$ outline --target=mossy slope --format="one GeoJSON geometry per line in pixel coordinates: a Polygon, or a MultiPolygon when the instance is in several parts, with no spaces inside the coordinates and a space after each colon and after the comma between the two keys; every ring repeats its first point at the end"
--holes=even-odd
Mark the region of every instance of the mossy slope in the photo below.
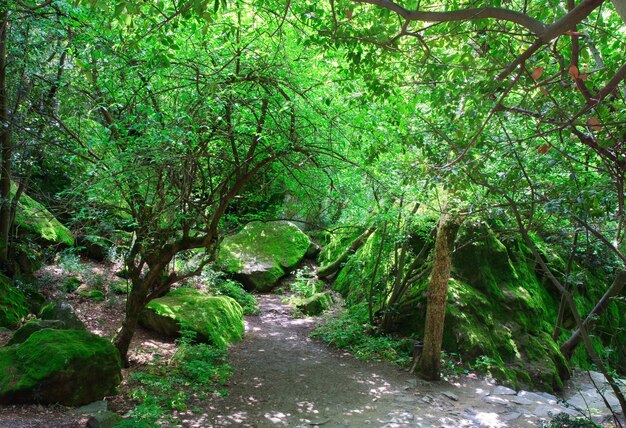
{"type": "MultiPolygon", "coordinates": [[[[18,203],[15,220],[15,225],[18,229],[24,230],[45,242],[51,244],[61,244],[69,246],[74,246],[74,239],[72,234],[67,227],[63,225],[41,204],[25,194],[22,194],[18,203]]],[[[12,185],[12,193],[15,193],[15,185],[12,185]]]]}
{"type": "MultiPolygon", "coordinates": [[[[550,335],[556,315],[557,300],[548,292],[535,272],[534,260],[529,255],[528,249],[517,242],[508,242],[506,247],[488,227],[466,229],[458,239],[465,244],[459,247],[453,256],[452,278],[450,285],[443,345],[446,352],[459,354],[464,361],[490,373],[495,377],[514,386],[536,387],[546,390],[559,390],[568,374],[568,366],[550,335]]],[[[374,233],[366,243],[346,264],[332,287],[344,295],[352,305],[365,300],[381,239],[374,233]]],[[[408,335],[422,335],[425,315],[427,278],[412,287],[401,305],[397,309],[397,330],[408,335]]],[[[383,263],[390,263],[393,255],[385,248],[383,263]]]]}
{"type": "Polygon", "coordinates": [[[48,329],[34,332],[24,343],[0,348],[0,403],[57,403],[73,406],[81,405],[101,399],[106,395],[112,393],[121,381],[121,365],[118,352],[108,340],[82,330],[61,330],[48,329]]]}
{"type": "Polygon", "coordinates": [[[294,268],[304,257],[310,245],[310,239],[291,222],[266,222],[255,221],[246,225],[239,233],[226,237],[222,243],[218,257],[218,263],[228,272],[232,274],[247,288],[262,291],[268,291],[290,270],[294,268]]]}
{"type": "Polygon", "coordinates": [[[21,319],[27,316],[29,312],[28,306],[25,295],[19,290],[14,287],[6,276],[0,274],[0,327],[11,328],[16,328],[19,326],[21,319]]]}
{"type": "Polygon", "coordinates": [[[180,335],[181,328],[195,332],[197,340],[209,342],[219,347],[226,347],[229,343],[241,339],[244,331],[243,314],[243,309],[235,300],[227,296],[211,296],[196,289],[183,288],[172,291],[162,298],[154,299],[149,303],[141,314],[140,321],[145,327],[168,336],[176,337],[180,335]]]}

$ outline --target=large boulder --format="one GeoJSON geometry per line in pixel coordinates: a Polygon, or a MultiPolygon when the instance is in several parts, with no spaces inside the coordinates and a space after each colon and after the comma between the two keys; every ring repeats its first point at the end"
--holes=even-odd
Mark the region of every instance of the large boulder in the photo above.
{"type": "MultiPolygon", "coordinates": [[[[25,194],[22,194],[19,200],[16,212],[15,221],[15,225],[18,230],[25,231],[32,235],[39,240],[46,244],[60,244],[66,246],[74,246],[74,240],[73,236],[69,229],[63,225],[41,204],[25,194]]],[[[12,184],[12,194],[15,190],[15,186],[12,184]]]]}
{"type": "Polygon", "coordinates": [[[10,280],[5,276],[0,273],[0,327],[13,328],[17,328],[19,325],[22,319],[28,315],[29,311],[25,295],[11,284],[10,280]]]}
{"type": "Polygon", "coordinates": [[[106,339],[83,330],[62,330],[48,329],[34,332],[24,343],[0,348],[0,404],[17,403],[37,403],[48,404],[57,403],[70,406],[79,406],[98,400],[114,392],[121,381],[121,362],[116,348],[106,339]]]}
{"type": "Polygon", "coordinates": [[[144,327],[170,337],[179,337],[182,330],[189,330],[195,332],[197,341],[208,342],[220,347],[225,347],[230,343],[241,338],[244,332],[243,309],[235,300],[227,296],[211,296],[196,289],[182,288],[170,292],[163,297],[152,300],[141,313],[140,322],[144,327]]]}
{"type": "Polygon", "coordinates": [[[257,221],[247,224],[239,233],[225,238],[222,243],[218,257],[218,263],[244,285],[248,290],[270,291],[284,275],[295,267],[304,257],[309,249],[311,242],[307,235],[291,222],[262,222],[257,221]]]}
{"type": "Polygon", "coordinates": [[[83,328],[77,328],[74,323],[67,324],[63,321],[59,320],[47,320],[35,319],[27,322],[14,332],[7,344],[8,345],[14,345],[25,342],[31,335],[38,331],[48,329],[55,329],[59,330],[66,329],[85,329],[83,328]]]}

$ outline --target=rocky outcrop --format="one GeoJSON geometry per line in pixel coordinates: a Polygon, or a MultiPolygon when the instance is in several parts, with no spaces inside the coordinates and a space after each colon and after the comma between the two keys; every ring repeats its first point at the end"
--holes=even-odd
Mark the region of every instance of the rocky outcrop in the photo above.
{"type": "MultiPolygon", "coordinates": [[[[446,352],[458,354],[470,367],[488,374],[514,387],[532,387],[550,391],[560,390],[569,375],[569,366],[551,335],[559,301],[558,296],[536,271],[534,257],[522,242],[510,240],[504,244],[492,229],[483,227],[465,227],[457,242],[461,243],[453,254],[453,259],[444,330],[443,347],[446,352]]],[[[367,304],[367,292],[379,251],[380,237],[373,233],[367,241],[343,266],[333,284],[333,289],[340,292],[350,305],[367,304]]],[[[391,309],[396,313],[394,329],[402,334],[420,336],[423,332],[426,307],[428,278],[418,281],[408,292],[403,302],[391,309]]],[[[383,253],[383,263],[393,264],[393,253],[383,253]]]]}
{"type": "Polygon", "coordinates": [[[48,404],[57,403],[70,406],[78,406],[92,402],[112,393],[121,381],[121,365],[119,355],[115,347],[108,340],[83,330],[64,330],[46,329],[33,333],[24,343],[0,348],[0,403],[39,403],[48,404]]]}
{"type": "Polygon", "coordinates": [[[249,290],[268,291],[272,289],[282,277],[298,265],[310,249],[311,240],[291,222],[262,222],[256,221],[248,224],[238,233],[225,238],[222,243],[218,257],[218,264],[231,274],[249,290]]]}
{"type": "Polygon", "coordinates": [[[315,293],[310,297],[300,302],[296,306],[302,313],[306,315],[313,316],[318,315],[332,306],[333,302],[332,296],[330,292],[322,292],[320,293],[315,293]]]}
{"type": "Polygon", "coordinates": [[[197,341],[208,342],[222,348],[234,341],[241,339],[244,331],[243,308],[233,299],[226,296],[211,296],[196,289],[182,288],[172,291],[163,297],[152,300],[141,313],[140,322],[144,327],[170,337],[179,337],[182,329],[193,332],[197,341]]]}

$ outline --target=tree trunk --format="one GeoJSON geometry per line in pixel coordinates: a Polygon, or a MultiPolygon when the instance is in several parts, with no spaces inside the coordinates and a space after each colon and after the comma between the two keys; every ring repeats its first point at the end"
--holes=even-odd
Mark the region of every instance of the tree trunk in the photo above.
{"type": "MultiPolygon", "coordinates": [[[[585,330],[590,331],[598,317],[608,306],[612,298],[619,294],[626,284],[626,271],[618,271],[612,284],[599,301],[584,321],[583,324],[585,330]]],[[[564,357],[569,361],[571,358],[576,348],[580,343],[582,339],[581,330],[577,329],[568,340],[561,345],[560,350],[564,357]]]]}
{"type": "Polygon", "coordinates": [[[319,268],[317,275],[320,278],[325,278],[330,276],[339,271],[342,266],[347,260],[349,256],[358,250],[361,246],[365,244],[370,235],[374,232],[374,228],[369,228],[355,239],[351,243],[347,249],[334,261],[326,265],[319,268]]]}
{"type": "Polygon", "coordinates": [[[10,205],[11,196],[10,192],[11,180],[11,158],[12,154],[11,131],[11,127],[9,123],[9,119],[6,77],[7,55],[6,50],[8,26],[8,14],[5,9],[0,14],[0,152],[1,156],[0,167],[0,268],[6,272],[9,270],[9,253],[10,211],[10,205]]]}
{"type": "Polygon", "coordinates": [[[452,247],[460,225],[461,217],[445,211],[441,216],[437,231],[434,252],[434,264],[428,289],[427,308],[424,337],[424,344],[418,364],[418,372],[421,377],[427,380],[440,380],[440,362],[448,289],[448,284],[450,276],[452,247]]]}
{"type": "Polygon", "coordinates": [[[119,353],[124,367],[129,367],[128,351],[138,323],[139,316],[146,303],[146,298],[148,291],[148,284],[140,280],[138,281],[133,281],[133,286],[128,296],[125,317],[119,331],[117,332],[113,342],[119,353]]]}

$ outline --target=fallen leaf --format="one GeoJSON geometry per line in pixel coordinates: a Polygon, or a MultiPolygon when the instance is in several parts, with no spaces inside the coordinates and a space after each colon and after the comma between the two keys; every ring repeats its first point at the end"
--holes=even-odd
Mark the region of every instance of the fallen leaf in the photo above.
{"type": "Polygon", "coordinates": [[[543,67],[533,67],[533,71],[531,75],[531,76],[534,81],[538,81],[538,80],[541,76],[542,75],[544,70],[543,67]]]}
{"type": "Polygon", "coordinates": [[[596,118],[592,116],[588,118],[587,123],[591,128],[593,130],[597,132],[601,130],[603,128],[602,127],[599,120],[596,118]]]}
{"type": "Polygon", "coordinates": [[[549,149],[549,145],[548,144],[544,144],[537,147],[537,153],[542,155],[547,153],[549,149]]]}

